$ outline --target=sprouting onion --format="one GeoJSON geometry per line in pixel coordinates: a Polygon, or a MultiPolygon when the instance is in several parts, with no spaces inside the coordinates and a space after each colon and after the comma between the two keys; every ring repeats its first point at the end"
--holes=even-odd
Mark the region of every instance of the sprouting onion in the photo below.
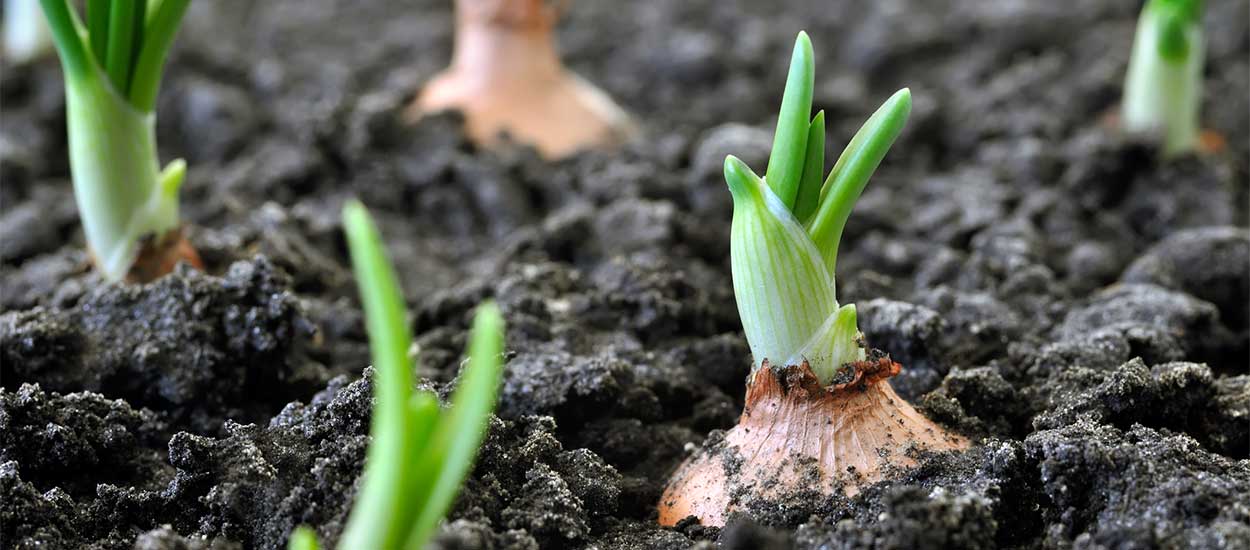
{"type": "Polygon", "coordinates": [[[798,34],[779,116],[775,139],[765,178],[760,178],[735,156],[726,157],[724,172],[734,203],[731,237],[732,274],[737,305],[757,369],[765,359],[775,365],[798,364],[805,360],[822,382],[828,383],[842,364],[865,359],[859,343],[855,306],[840,306],[835,295],[835,267],[841,234],[856,201],[908,118],[911,102],[907,88],[896,92],[873,114],[847,145],[828,176],[823,178],[824,111],[810,118],[814,66],[811,42],[805,33],[798,34]]]}
{"type": "Polygon", "coordinates": [[[675,527],[692,516],[705,525],[722,527],[733,514],[755,510],[758,502],[772,504],[790,494],[854,496],[864,485],[881,480],[887,473],[916,464],[914,450],[937,452],[967,448],[968,440],[930,421],[895,393],[888,380],[903,368],[883,353],[866,353],[853,305],[839,305],[835,291],[836,260],[843,229],[861,192],[907,121],[911,96],[906,88],[894,94],[863,124],[824,179],[824,115],[810,115],[814,66],[812,48],[806,33],[798,34],[765,179],[758,177],[738,158],[727,156],[724,172],[734,203],[731,233],[731,265],[735,297],[754,363],[738,424],[716,437],[710,437],[673,472],[657,506],[659,524],[675,527]]]}
{"type": "Polygon", "coordinates": [[[1145,5],[1138,20],[1132,52],[1124,86],[1122,109],[1122,124],[1126,132],[1161,139],[1164,155],[1174,155],[1196,149],[1199,144],[1199,121],[1202,73],[1204,60],[1204,45],[1201,21],[1202,0],[1149,0],[1145,5]]]}
{"type": "Polygon", "coordinates": [[[185,162],[176,159],[161,171],[156,150],[154,107],[166,57],[190,0],[86,0],[86,26],[66,0],[40,0],[64,69],[65,77],[70,162],[77,204],[88,241],[100,269],[108,280],[123,280],[137,257],[140,239],[149,236],[161,237],[179,227],[177,192],[185,174],[185,162]]]}
{"type": "MultiPolygon", "coordinates": [[[[413,392],[412,363],[407,354],[411,344],[402,297],[393,268],[386,257],[378,231],[364,206],[354,201],[347,204],[342,215],[364,309],[373,363],[376,369],[371,437],[362,484],[338,547],[344,549],[420,549],[428,541],[454,501],[478,451],[496,401],[501,374],[503,320],[497,307],[491,303],[480,305],[474,319],[468,348],[469,364],[451,398],[452,406],[443,412],[433,392],[413,392]]],[[[315,548],[315,537],[307,528],[295,531],[289,544],[293,548],[315,548]]]]}

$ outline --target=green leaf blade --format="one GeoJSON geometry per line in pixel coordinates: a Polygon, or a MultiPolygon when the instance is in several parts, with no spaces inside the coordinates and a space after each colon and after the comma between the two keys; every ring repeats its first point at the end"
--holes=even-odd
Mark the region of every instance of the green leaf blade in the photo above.
{"type": "MultiPolygon", "coordinates": [[[[423,465],[431,457],[438,457],[437,475],[428,480],[428,492],[412,525],[405,547],[411,550],[420,550],[450,508],[474,462],[496,404],[502,371],[502,358],[504,335],[504,322],[497,306],[489,302],[478,307],[474,320],[469,343],[469,364],[452,396],[452,406],[441,419],[427,449],[423,465]]],[[[423,474],[433,469],[422,467],[423,474]]]]}
{"type": "Polygon", "coordinates": [[[406,477],[410,475],[412,446],[406,424],[411,417],[412,365],[407,355],[412,339],[407,327],[404,302],[393,268],[386,256],[378,230],[364,206],[356,200],[344,206],[343,222],[361,298],[375,371],[373,413],[363,481],[340,544],[341,548],[397,548],[404,541],[408,520],[402,513],[409,508],[406,477]]]}
{"type": "Polygon", "coordinates": [[[92,73],[92,65],[90,45],[83,42],[80,30],[82,26],[66,0],[40,0],[41,6],[46,18],[68,82],[73,79],[91,78],[92,73]]]}
{"type": "Polygon", "coordinates": [[[757,199],[758,191],[755,185],[759,178],[742,160],[733,155],[727,155],[723,166],[724,176],[736,205],[740,201],[757,199]]]}
{"type": "Polygon", "coordinates": [[[406,498],[394,517],[403,519],[405,539],[411,534],[409,527],[428,501],[431,487],[427,480],[436,478],[443,467],[441,456],[431,456],[437,454],[431,442],[440,423],[442,412],[436,395],[428,391],[419,391],[412,398],[409,403],[406,427],[409,437],[404,457],[409,469],[404,480],[405,485],[402,489],[406,498]],[[436,460],[425,460],[430,457],[436,460]]]}
{"type": "Polygon", "coordinates": [[[109,34],[109,27],[111,16],[111,0],[88,0],[86,4],[88,37],[92,53],[100,66],[104,66],[107,58],[109,34]]]}
{"type": "Polygon", "coordinates": [[[135,24],[138,5],[135,0],[111,0],[108,25],[107,52],[103,63],[105,71],[113,85],[119,94],[126,97],[129,86],[129,80],[132,63],[133,50],[136,34],[135,24]]]}
{"type": "Polygon", "coordinates": [[[834,273],[838,248],[843,230],[853,208],[866,185],[905,125],[911,110],[910,90],[904,88],[893,95],[870,117],[852,139],[835,164],[822,189],[819,208],[807,225],[808,232],[820,251],[829,270],[834,273]]]}
{"type": "Polygon", "coordinates": [[[190,0],[156,0],[148,9],[150,13],[143,36],[142,46],[135,60],[130,82],[128,97],[131,103],[141,110],[150,111],[154,108],[165,61],[179,26],[189,4],[190,0]]]}
{"type": "Polygon", "coordinates": [[[815,212],[819,204],[820,193],[823,181],[825,136],[825,119],[823,109],[815,117],[810,124],[807,139],[804,166],[797,196],[793,211],[800,224],[806,223],[815,212]]]}
{"type": "Polygon", "coordinates": [[[1184,61],[1189,53],[1189,46],[1186,34],[1188,23],[1182,14],[1175,13],[1163,15],[1157,29],[1158,34],[1158,55],[1164,60],[1175,63],[1184,61]]]}
{"type": "Polygon", "coordinates": [[[410,449],[406,456],[413,457],[420,456],[432,436],[440,418],[440,409],[437,397],[434,393],[427,391],[419,391],[409,400],[408,413],[406,421],[407,430],[410,435],[409,441],[410,449]]]}
{"type": "MultiPolygon", "coordinates": [[[[148,0],[135,0],[136,5],[133,11],[132,28],[132,43],[130,59],[126,60],[130,68],[132,74],[141,51],[147,27],[146,23],[147,19],[148,0]]],[[[127,87],[131,83],[127,81],[127,87]]]]}
{"type": "Polygon", "coordinates": [[[773,145],[765,175],[765,180],[773,191],[788,208],[793,208],[803,172],[810,117],[814,76],[814,56],[810,39],[805,32],[800,32],[796,39],[779,114],[773,145]]]}

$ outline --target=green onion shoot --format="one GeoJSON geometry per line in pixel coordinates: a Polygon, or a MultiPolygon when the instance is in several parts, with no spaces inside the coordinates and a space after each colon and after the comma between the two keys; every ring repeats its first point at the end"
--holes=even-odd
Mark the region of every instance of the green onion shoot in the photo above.
{"type": "Polygon", "coordinates": [[[179,259],[198,264],[198,257],[181,236],[177,195],[187,167],[178,159],[160,170],[155,137],[155,106],[164,63],[190,0],[87,0],[85,25],[67,0],[40,0],[65,74],[69,155],[77,206],[96,265],[107,280],[117,281],[127,279],[148,280],[165,272],[179,259]]]}
{"type": "Polygon", "coordinates": [[[765,178],[761,178],[734,155],[726,158],[724,172],[734,203],[731,244],[733,282],[740,316],[758,368],[765,359],[774,364],[795,364],[805,358],[819,379],[827,384],[841,365],[866,358],[857,341],[856,309],[853,305],[840,306],[835,295],[835,271],[837,254],[843,229],[858,198],[905,124],[911,109],[910,90],[900,89],[873,114],[845,148],[828,175],[824,175],[824,112],[810,117],[814,67],[812,47],[806,34],[800,34],[794,52],[765,178]]]}
{"type": "Polygon", "coordinates": [[[906,445],[935,450],[960,449],[968,443],[925,418],[894,393],[887,380],[902,368],[885,356],[865,351],[854,306],[837,302],[835,279],[836,260],[845,225],[864,188],[905,125],[911,109],[910,91],[903,88],[888,98],[851,139],[828,174],[824,174],[825,113],[811,114],[814,60],[811,42],[804,32],[796,40],[765,177],[761,178],[732,154],[725,160],[724,173],[734,204],[730,243],[733,286],[742,324],[753,358],[744,411],[738,425],[686,461],[673,475],[659,503],[659,522],[671,526],[692,515],[707,525],[723,525],[728,515],[752,500],[799,490],[856,492],[861,483],[880,479],[888,464],[904,467],[915,463],[903,452],[906,445]]]}
{"type": "MultiPolygon", "coordinates": [[[[394,270],[384,252],[379,232],[364,206],[354,201],[344,206],[343,219],[363,306],[375,375],[371,435],[361,487],[338,546],[342,549],[422,549],[454,502],[475,458],[496,403],[502,368],[503,320],[497,307],[491,303],[480,305],[475,315],[468,347],[469,360],[447,410],[441,410],[435,393],[413,390],[413,363],[408,354],[411,342],[403,299],[394,270]]],[[[292,548],[316,548],[315,536],[308,530],[297,530],[290,542],[292,548]]]]}
{"type": "Polygon", "coordinates": [[[1200,134],[1199,122],[1204,49],[1201,0],[1147,0],[1139,18],[1124,87],[1122,106],[1122,124],[1125,131],[1131,134],[1147,136],[1161,140],[1164,155],[1175,155],[1198,149],[1200,134]]]}

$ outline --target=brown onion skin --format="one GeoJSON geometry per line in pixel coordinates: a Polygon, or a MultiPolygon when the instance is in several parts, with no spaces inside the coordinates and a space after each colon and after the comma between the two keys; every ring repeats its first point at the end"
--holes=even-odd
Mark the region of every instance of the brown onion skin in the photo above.
{"type": "Polygon", "coordinates": [[[183,233],[182,228],[175,228],[158,237],[153,235],[143,240],[140,245],[140,250],[126,278],[126,282],[139,284],[151,282],[173,271],[179,262],[184,262],[199,270],[204,270],[204,264],[198,253],[183,233]]]}
{"type": "Polygon", "coordinates": [[[916,465],[910,450],[941,451],[965,449],[969,440],[951,433],[924,417],[894,392],[887,379],[898,373],[901,366],[885,357],[849,364],[854,373],[850,381],[823,387],[807,363],[774,369],[765,361],[749,383],[744,410],[737,425],[684,462],[671,477],[658,505],[660,525],[671,526],[692,515],[705,525],[723,526],[728,515],[748,500],[813,490],[829,495],[840,490],[849,495],[857,494],[860,486],[880,480],[888,471],[916,465]]]}
{"type": "Polygon", "coordinates": [[[502,131],[518,141],[534,145],[546,158],[560,158],[584,149],[609,147],[620,143],[634,132],[628,117],[604,93],[564,68],[556,51],[553,28],[558,16],[557,8],[545,0],[456,0],[456,34],[452,64],[426,84],[406,113],[406,119],[414,122],[426,114],[444,110],[458,110],[464,114],[467,134],[475,143],[489,147],[497,144],[502,131]]]}

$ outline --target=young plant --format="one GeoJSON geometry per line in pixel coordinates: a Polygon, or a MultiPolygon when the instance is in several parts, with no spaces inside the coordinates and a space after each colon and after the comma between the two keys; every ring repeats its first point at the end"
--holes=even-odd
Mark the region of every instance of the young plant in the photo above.
{"type": "Polygon", "coordinates": [[[669,482],[659,505],[660,522],[670,526],[693,514],[707,525],[723,525],[727,514],[751,501],[812,489],[828,494],[840,488],[852,495],[862,483],[878,480],[886,467],[915,464],[903,451],[911,447],[933,450],[960,448],[967,444],[919,414],[893,391],[887,380],[901,368],[884,355],[866,352],[857,325],[855,306],[838,304],[835,294],[835,266],[841,234],[856,200],[906,122],[912,105],[907,88],[895,93],[868,120],[849,143],[824,179],[824,113],[810,119],[814,66],[811,43],[805,33],[798,34],[765,178],[761,178],[733,155],[725,160],[725,175],[734,203],[731,237],[731,264],[736,302],[754,361],[740,424],[682,464],[669,482]]]}
{"type": "Polygon", "coordinates": [[[19,65],[28,63],[52,51],[53,46],[48,26],[36,0],[5,0],[4,6],[3,37],[4,52],[9,61],[19,65]]]}
{"type": "MultiPolygon", "coordinates": [[[[338,545],[340,549],[422,549],[454,501],[477,453],[495,404],[501,377],[501,359],[504,323],[497,307],[489,302],[480,306],[475,315],[468,348],[469,364],[451,398],[452,406],[443,412],[434,393],[413,390],[413,361],[407,356],[411,343],[403,300],[392,265],[388,262],[376,227],[363,205],[353,201],[344,208],[343,219],[364,310],[373,364],[376,368],[371,436],[361,487],[338,545]]],[[[300,528],[291,536],[290,549],[316,549],[316,537],[308,528],[300,528]]]]}
{"type": "Polygon", "coordinates": [[[1147,0],[1139,18],[1124,87],[1122,106],[1122,124],[1126,132],[1162,139],[1164,155],[1175,155],[1197,149],[1200,140],[1199,119],[1204,48],[1201,20],[1202,0],[1147,0]]]}
{"type": "Polygon", "coordinates": [[[409,110],[409,119],[416,120],[426,113],[449,109],[459,110],[465,114],[467,134],[477,143],[489,146],[495,143],[500,132],[506,131],[519,140],[535,145],[545,157],[559,158],[583,149],[609,146],[624,140],[633,130],[628,116],[603,92],[565,69],[556,52],[553,30],[558,15],[556,3],[549,0],[456,0],[456,30],[452,64],[425,86],[409,110]]]}
{"type": "Polygon", "coordinates": [[[180,233],[177,192],[185,174],[185,163],[178,159],[160,171],[155,140],[155,104],[166,57],[190,0],[86,0],[87,25],[83,24],[67,0],[40,0],[62,63],[65,78],[70,164],[78,208],[96,266],[108,280],[148,281],[166,273],[180,260],[199,266],[199,257],[180,233]]]}

